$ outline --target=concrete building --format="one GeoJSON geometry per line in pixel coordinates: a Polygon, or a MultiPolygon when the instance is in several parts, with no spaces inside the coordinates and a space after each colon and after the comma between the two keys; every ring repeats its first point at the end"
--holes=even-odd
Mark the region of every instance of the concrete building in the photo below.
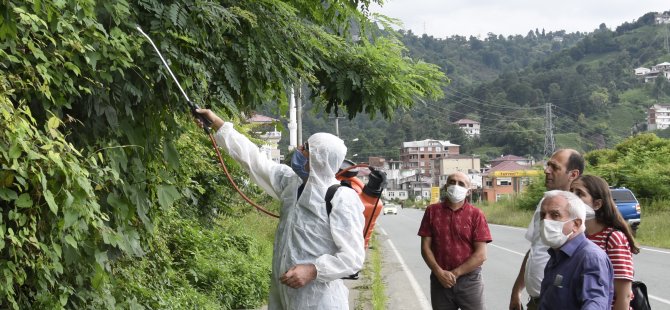
{"type": "Polygon", "coordinates": [[[637,76],[643,76],[649,73],[650,73],[651,70],[648,68],[643,67],[639,67],[639,68],[634,69],[634,74],[637,76]]]}
{"type": "Polygon", "coordinates": [[[446,141],[427,139],[426,140],[418,141],[404,142],[400,151],[400,159],[405,170],[413,170],[426,177],[432,177],[432,166],[433,160],[446,157],[450,155],[458,155],[460,146],[446,141]]]}
{"type": "Polygon", "coordinates": [[[279,163],[283,159],[280,151],[278,148],[278,144],[282,136],[280,131],[277,131],[274,125],[278,120],[273,118],[257,114],[256,114],[247,119],[248,123],[256,125],[259,131],[255,131],[259,138],[264,141],[264,144],[260,146],[260,151],[267,156],[267,158],[279,163]]]}
{"type": "Polygon", "coordinates": [[[458,125],[460,129],[464,131],[470,138],[479,137],[480,135],[480,123],[476,121],[468,119],[461,119],[453,123],[458,125]]]}
{"type": "Polygon", "coordinates": [[[662,130],[670,127],[670,104],[664,105],[655,104],[648,109],[647,116],[648,120],[647,125],[648,130],[662,130]]]}
{"type": "Polygon", "coordinates": [[[447,178],[449,175],[455,172],[462,172],[470,176],[472,186],[475,188],[482,185],[480,172],[481,166],[479,157],[464,155],[450,155],[449,157],[437,159],[434,160],[434,169],[435,175],[433,179],[433,183],[440,188],[446,184],[447,178]]]}

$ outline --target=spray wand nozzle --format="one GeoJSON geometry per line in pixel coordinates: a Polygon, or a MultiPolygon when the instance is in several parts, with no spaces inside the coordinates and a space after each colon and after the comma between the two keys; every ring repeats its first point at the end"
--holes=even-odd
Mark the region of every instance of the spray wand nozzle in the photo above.
{"type": "Polygon", "coordinates": [[[174,75],[166,61],[157,47],[154,43],[152,39],[143,31],[139,25],[137,25],[136,28],[142,35],[144,35],[153,47],[162,61],[162,62],[168,71],[186,100],[186,101],[193,116],[197,118],[202,124],[206,134],[209,134],[209,129],[212,123],[211,121],[201,114],[195,111],[200,108],[198,105],[191,102],[189,98],[181,86],[175,75],[174,75]]]}

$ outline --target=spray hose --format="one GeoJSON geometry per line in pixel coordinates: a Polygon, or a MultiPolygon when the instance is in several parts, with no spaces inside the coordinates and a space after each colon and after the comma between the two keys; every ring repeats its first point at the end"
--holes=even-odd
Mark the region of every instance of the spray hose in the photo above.
{"type": "Polygon", "coordinates": [[[265,209],[254,202],[249,198],[242,192],[234,181],[225,164],[224,163],[222,156],[217,145],[216,141],[211,133],[208,133],[209,137],[216,152],[219,162],[221,166],[224,171],[227,178],[236,191],[240,194],[241,197],[259,211],[260,211],[272,217],[279,218],[279,216],[265,209]]]}
{"type": "Polygon", "coordinates": [[[268,215],[278,218],[280,217],[259,206],[246,196],[239,188],[232,178],[224,162],[216,142],[209,128],[211,121],[195,111],[200,107],[191,101],[184,90],[181,86],[178,80],[170,68],[167,62],[151,38],[143,31],[139,25],[135,27],[150,43],[160,58],[163,64],[175,82],[185,99],[194,117],[199,120],[205,132],[209,137],[215,150],[219,160],[219,162],[229,180],[234,188],[242,197],[245,200],[258,210],[268,215]]]}
{"type": "MultiPolygon", "coordinates": [[[[209,128],[212,124],[210,120],[205,117],[201,114],[195,111],[200,107],[191,101],[174,74],[170,68],[167,62],[156,45],[154,43],[150,36],[145,33],[139,25],[136,25],[136,29],[145,37],[152,46],[160,58],[163,64],[178,87],[183,96],[186,100],[191,112],[195,118],[199,120],[205,132],[209,137],[216,152],[220,164],[232,186],[239,193],[242,198],[258,210],[272,217],[279,218],[279,216],[261,207],[255,203],[242,192],[234,181],[227,168],[225,165],[217,144],[209,128]]],[[[357,164],[342,170],[335,176],[340,176],[340,174],[357,167],[366,167],[371,168],[366,164],[357,164]]],[[[381,192],[374,207],[376,211],[379,200],[381,196],[381,192]]],[[[371,223],[368,223],[368,228],[371,223]]]]}

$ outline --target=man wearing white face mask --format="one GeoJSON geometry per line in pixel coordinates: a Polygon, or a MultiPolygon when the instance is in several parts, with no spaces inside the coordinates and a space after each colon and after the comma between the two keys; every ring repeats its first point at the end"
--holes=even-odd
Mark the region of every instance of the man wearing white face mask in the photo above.
{"type": "MultiPolygon", "coordinates": [[[[540,221],[541,201],[537,207],[526,232],[525,237],[531,243],[530,248],[526,254],[521,265],[520,270],[513,286],[509,306],[509,310],[519,310],[524,309],[521,295],[524,287],[529,295],[529,299],[526,303],[526,310],[538,310],[540,289],[545,266],[549,258],[548,251],[548,247],[541,241],[540,234],[540,221]]],[[[569,190],[571,182],[582,174],[584,169],[584,159],[578,151],[570,149],[560,149],[555,152],[547,162],[544,172],[545,174],[545,185],[547,190],[569,190]]]]}
{"type": "Polygon", "coordinates": [[[610,309],[613,296],[613,269],[610,261],[605,252],[592,242],[587,239],[584,234],[585,226],[586,206],[579,197],[567,191],[553,190],[545,193],[541,206],[540,236],[543,242],[550,247],[549,252],[550,258],[544,270],[544,277],[541,284],[539,309],[610,309]]]}
{"type": "Polygon", "coordinates": [[[484,309],[483,282],[481,274],[481,267],[486,258],[486,244],[492,241],[490,231],[483,212],[470,204],[466,199],[470,189],[469,177],[460,172],[456,172],[447,178],[447,198],[443,202],[431,205],[426,210],[418,234],[421,238],[421,251],[425,262],[431,270],[431,301],[433,309],[484,309]]]}

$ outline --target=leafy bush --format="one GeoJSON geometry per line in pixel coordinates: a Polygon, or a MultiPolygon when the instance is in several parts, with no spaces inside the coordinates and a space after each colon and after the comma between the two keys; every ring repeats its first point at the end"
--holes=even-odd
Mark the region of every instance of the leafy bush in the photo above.
{"type": "MultiPolygon", "coordinates": [[[[416,98],[438,98],[445,79],[436,67],[404,57],[397,41],[366,42],[353,49],[348,35],[336,35],[330,29],[347,29],[353,19],[369,24],[368,17],[357,10],[371,1],[335,2],[328,6],[304,1],[219,1],[89,0],[67,1],[11,0],[0,3],[0,178],[0,253],[0,308],[28,309],[89,308],[213,308],[244,307],[260,303],[266,291],[270,236],[223,229],[222,214],[244,219],[249,212],[218,171],[202,137],[190,140],[195,130],[178,117],[186,112],[184,101],[156,54],[135,27],[138,23],[151,35],[194,102],[212,103],[231,116],[269,102],[285,104],[286,90],[302,78],[328,103],[351,108],[349,113],[385,111],[411,106],[416,98]],[[390,89],[360,89],[360,78],[380,64],[401,65],[404,72],[388,71],[366,84],[383,85],[383,80],[403,80],[403,87],[390,89]],[[338,81],[330,80],[324,72],[338,73],[338,81]],[[407,76],[431,77],[408,82],[407,76]],[[353,62],[361,66],[342,70],[353,62]],[[189,253],[172,250],[189,249],[189,253]]],[[[233,177],[251,197],[267,205],[270,198],[246,180],[238,166],[232,164],[233,177]]],[[[268,222],[256,220],[272,228],[268,222]]]]}
{"type": "Polygon", "coordinates": [[[50,117],[43,131],[38,130],[38,126],[29,109],[23,105],[15,109],[6,97],[0,97],[0,202],[2,209],[0,216],[0,233],[4,236],[0,241],[0,268],[2,275],[0,290],[0,305],[4,308],[60,308],[71,302],[78,303],[70,297],[79,292],[96,291],[98,302],[103,303],[110,293],[98,289],[109,267],[106,249],[108,245],[114,244],[132,253],[136,240],[129,236],[122,238],[109,226],[109,215],[102,211],[96,196],[106,183],[114,183],[120,180],[110,169],[100,165],[101,157],[95,156],[85,157],[57,130],[61,123],[57,117],[50,117]]]}
{"type": "Polygon", "coordinates": [[[629,188],[635,192],[638,197],[646,199],[664,199],[670,197],[670,140],[657,137],[652,133],[647,133],[628,138],[610,150],[599,150],[590,152],[585,155],[588,172],[601,176],[612,186],[621,186],[629,188]]]}
{"type": "Polygon", "coordinates": [[[536,210],[538,204],[540,200],[541,200],[546,189],[544,178],[544,176],[540,176],[531,178],[529,185],[525,188],[523,192],[516,198],[516,203],[520,209],[532,211],[536,210]]]}
{"type": "Polygon", "coordinates": [[[272,253],[272,236],[277,223],[275,219],[256,213],[250,213],[240,218],[220,217],[211,222],[183,218],[183,212],[192,213],[194,207],[183,206],[183,210],[175,210],[165,219],[170,221],[160,226],[151,253],[142,259],[125,260],[119,263],[119,269],[113,285],[117,300],[124,300],[122,296],[132,296],[136,297],[135,303],[154,309],[178,309],[211,308],[224,309],[257,308],[265,301],[269,291],[270,268],[272,253]],[[158,279],[154,275],[161,275],[158,279]]]}

